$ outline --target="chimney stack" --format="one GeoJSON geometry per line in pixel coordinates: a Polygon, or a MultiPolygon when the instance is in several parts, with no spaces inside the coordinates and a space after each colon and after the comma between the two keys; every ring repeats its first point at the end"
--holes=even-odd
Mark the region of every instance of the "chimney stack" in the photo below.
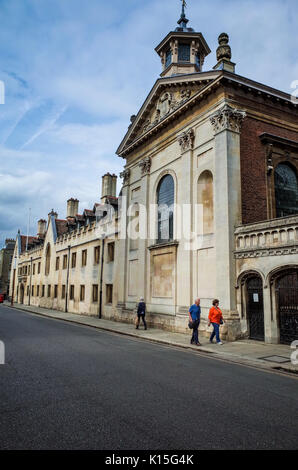
{"type": "Polygon", "coordinates": [[[74,218],[78,213],[79,205],[79,201],[78,199],[70,198],[67,202],[67,218],[74,218]]]}
{"type": "Polygon", "coordinates": [[[45,235],[46,231],[47,224],[46,220],[42,219],[41,218],[38,222],[38,227],[37,234],[39,238],[41,238],[45,235]]]}
{"type": "Polygon", "coordinates": [[[106,173],[102,178],[102,192],[101,199],[102,203],[105,203],[105,199],[108,197],[116,197],[117,177],[115,174],[106,173]]]}

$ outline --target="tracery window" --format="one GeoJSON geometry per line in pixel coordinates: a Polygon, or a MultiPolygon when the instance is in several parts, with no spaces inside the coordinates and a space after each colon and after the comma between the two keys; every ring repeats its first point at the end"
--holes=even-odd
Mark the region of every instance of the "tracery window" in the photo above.
{"type": "Polygon", "coordinates": [[[280,163],[275,169],[274,179],[275,187],[275,195],[276,213],[276,217],[283,217],[296,214],[298,213],[298,188],[297,175],[295,169],[291,166],[285,163],[280,163]]]}

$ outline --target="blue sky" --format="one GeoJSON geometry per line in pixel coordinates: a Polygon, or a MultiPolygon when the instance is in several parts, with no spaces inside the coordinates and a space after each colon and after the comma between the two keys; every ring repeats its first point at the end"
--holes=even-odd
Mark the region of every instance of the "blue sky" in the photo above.
{"type": "MultiPolygon", "coordinates": [[[[31,234],[36,234],[37,220],[45,217],[53,207],[63,219],[66,214],[66,200],[70,197],[78,197],[81,211],[100,199],[101,176],[107,171],[119,173],[124,162],[114,152],[128,128],[130,114],[136,114],[161,71],[160,60],[153,49],[169,31],[175,29],[182,3],[178,0],[85,0],[0,0],[1,25],[0,32],[0,78],[6,84],[6,102],[0,108],[0,247],[7,237],[14,237],[19,227],[25,234],[29,207],[31,210],[31,234]]],[[[217,37],[223,31],[229,34],[237,73],[281,90],[291,93],[291,82],[298,79],[297,42],[298,21],[296,0],[188,0],[187,15],[193,28],[203,33],[212,51],[206,60],[204,70],[210,70],[216,62],[217,37]]]]}

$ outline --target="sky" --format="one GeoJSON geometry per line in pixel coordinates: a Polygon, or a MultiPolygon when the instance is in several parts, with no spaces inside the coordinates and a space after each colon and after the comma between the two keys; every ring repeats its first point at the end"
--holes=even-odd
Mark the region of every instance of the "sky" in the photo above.
{"type": "MultiPolygon", "coordinates": [[[[0,248],[7,237],[14,238],[18,229],[27,234],[28,213],[31,208],[30,235],[36,235],[38,219],[46,217],[52,208],[58,212],[60,218],[66,217],[66,200],[73,197],[80,199],[80,213],[100,200],[101,176],[108,171],[119,175],[125,162],[114,153],[127,130],[131,115],[137,113],[161,71],[160,59],[153,49],[176,25],[181,9],[181,0],[5,0],[0,0],[0,78],[5,86],[5,103],[0,105],[0,248]]],[[[298,78],[297,41],[298,21],[296,0],[187,0],[187,16],[190,20],[189,26],[203,34],[212,51],[205,61],[204,70],[211,70],[216,63],[217,36],[223,32],[229,33],[233,61],[237,63],[236,73],[292,94],[291,83],[298,78]]]]}

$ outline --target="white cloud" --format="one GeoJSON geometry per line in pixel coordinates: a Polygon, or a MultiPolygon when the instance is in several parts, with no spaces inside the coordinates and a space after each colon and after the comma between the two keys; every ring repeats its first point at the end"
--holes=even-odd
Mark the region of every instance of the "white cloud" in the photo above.
{"type": "MultiPolygon", "coordinates": [[[[2,226],[3,234],[14,236],[18,226],[25,227],[24,206],[31,205],[34,219],[45,216],[53,206],[64,217],[66,201],[69,196],[77,196],[84,206],[89,206],[100,197],[99,190],[101,175],[107,171],[119,173],[124,161],[113,155],[126,131],[131,114],[136,114],[161,71],[160,60],[153,49],[167,33],[175,28],[181,4],[172,0],[113,0],[107,4],[104,0],[89,0],[82,5],[81,0],[26,1],[11,0],[2,4],[2,24],[0,34],[0,51],[2,59],[2,77],[6,85],[6,104],[0,108],[0,170],[0,200],[1,220],[9,221],[9,228],[2,226]],[[30,114],[34,110],[34,120],[30,114]]],[[[233,0],[205,2],[189,0],[187,12],[192,27],[202,32],[213,51],[205,62],[205,70],[211,69],[216,62],[217,36],[224,31],[229,33],[237,73],[291,93],[290,83],[298,77],[298,69],[295,40],[297,36],[298,22],[296,11],[296,0],[233,0]]]]}

